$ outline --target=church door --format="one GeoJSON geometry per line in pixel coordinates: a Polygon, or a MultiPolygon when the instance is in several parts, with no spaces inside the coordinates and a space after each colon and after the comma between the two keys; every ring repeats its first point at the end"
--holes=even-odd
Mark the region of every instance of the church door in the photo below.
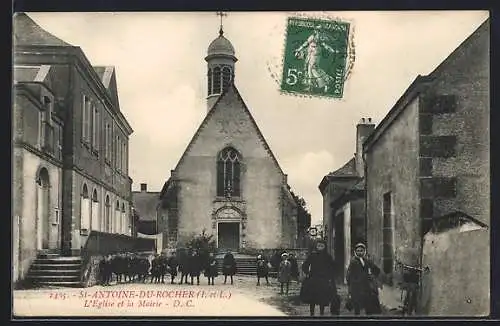
{"type": "Polygon", "coordinates": [[[240,234],[239,230],[240,226],[239,223],[224,223],[220,222],[222,223],[218,223],[218,248],[227,250],[238,251],[239,249],[239,240],[240,234]]]}

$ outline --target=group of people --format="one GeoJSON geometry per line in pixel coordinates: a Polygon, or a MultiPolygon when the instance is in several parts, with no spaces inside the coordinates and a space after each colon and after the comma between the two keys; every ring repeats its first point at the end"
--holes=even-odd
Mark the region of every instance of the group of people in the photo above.
{"type": "MultiPolygon", "coordinates": [[[[177,257],[176,252],[172,252],[170,258],[163,254],[148,257],[132,253],[122,253],[104,256],[99,265],[101,284],[110,285],[114,274],[117,282],[138,280],[145,283],[147,277],[151,276],[151,283],[165,283],[165,274],[171,274],[170,283],[174,285],[176,276],[181,273],[180,284],[194,284],[194,278],[199,286],[202,271],[207,279],[209,285],[215,285],[215,278],[219,275],[218,266],[214,253],[210,253],[208,257],[202,257],[197,249],[191,249],[186,256],[177,257]]],[[[337,291],[334,260],[327,251],[325,242],[321,240],[316,243],[314,249],[303,263],[301,269],[305,276],[301,286],[300,297],[302,302],[309,304],[311,317],[315,314],[315,307],[319,306],[320,315],[324,315],[325,309],[329,305],[331,315],[339,315],[341,306],[341,301],[337,291]]],[[[359,315],[363,309],[367,315],[381,313],[378,290],[381,284],[377,281],[381,271],[368,257],[365,244],[359,243],[354,247],[354,255],[349,265],[346,277],[348,289],[348,297],[345,305],[347,309],[354,310],[355,315],[359,315]]],[[[290,282],[299,278],[299,271],[297,261],[294,256],[284,252],[280,256],[280,262],[275,261],[276,255],[271,258],[271,262],[261,253],[256,258],[257,283],[259,287],[261,279],[265,279],[268,286],[270,270],[274,269],[280,285],[280,294],[288,295],[290,282]]],[[[233,276],[237,273],[236,260],[230,251],[224,255],[222,262],[222,272],[225,285],[230,277],[230,283],[234,284],[233,276]]]]}
{"type": "MultiPolygon", "coordinates": [[[[106,286],[111,285],[114,275],[117,283],[126,282],[131,282],[136,280],[145,282],[149,275],[151,283],[165,283],[165,276],[170,273],[170,283],[174,285],[176,277],[180,274],[181,276],[180,284],[194,284],[194,278],[199,286],[202,271],[207,279],[209,285],[214,285],[215,279],[218,275],[218,268],[216,259],[214,254],[210,253],[208,257],[202,257],[197,249],[193,249],[188,251],[187,255],[178,257],[175,251],[168,258],[164,253],[160,254],[146,256],[128,252],[115,254],[109,254],[103,257],[99,263],[99,273],[100,283],[106,286]]],[[[236,273],[236,262],[232,252],[227,252],[224,257],[223,262],[222,272],[225,277],[224,282],[225,285],[229,276],[232,285],[234,282],[233,277],[236,273]]]]}
{"type": "MultiPolygon", "coordinates": [[[[300,295],[301,300],[305,303],[309,304],[311,317],[315,315],[315,307],[319,305],[320,315],[324,315],[325,309],[329,305],[331,315],[336,315],[340,314],[341,300],[338,294],[335,279],[335,266],[333,258],[326,250],[326,243],[322,240],[317,242],[315,248],[302,265],[302,270],[306,276],[302,284],[300,295]]],[[[354,310],[354,315],[359,315],[363,309],[367,315],[378,314],[381,310],[378,293],[378,289],[380,284],[376,281],[380,274],[380,269],[367,257],[366,250],[366,246],[359,242],[355,247],[354,256],[350,262],[346,277],[348,289],[348,297],[345,304],[347,309],[354,310]]]]}

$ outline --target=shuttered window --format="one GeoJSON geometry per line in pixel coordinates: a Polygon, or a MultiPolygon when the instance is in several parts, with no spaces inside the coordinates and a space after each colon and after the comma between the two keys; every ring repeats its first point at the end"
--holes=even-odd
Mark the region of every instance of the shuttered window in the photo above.
{"type": "Polygon", "coordinates": [[[383,267],[384,273],[389,274],[393,273],[394,259],[394,254],[393,231],[394,227],[393,223],[392,200],[391,191],[383,195],[383,267]]]}

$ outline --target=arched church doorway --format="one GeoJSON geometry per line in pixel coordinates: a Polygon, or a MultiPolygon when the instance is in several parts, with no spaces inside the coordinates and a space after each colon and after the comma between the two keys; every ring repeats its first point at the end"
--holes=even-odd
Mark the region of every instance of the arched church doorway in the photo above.
{"type": "Polygon", "coordinates": [[[36,180],[36,190],[37,195],[36,200],[36,211],[37,221],[36,225],[37,229],[37,250],[45,249],[49,249],[50,237],[50,194],[50,183],[48,171],[45,167],[39,170],[36,180]]]}
{"type": "Polygon", "coordinates": [[[218,248],[221,250],[226,250],[237,251],[239,250],[240,234],[240,222],[219,222],[217,231],[218,235],[218,248]]]}
{"type": "Polygon", "coordinates": [[[217,246],[220,251],[229,250],[234,251],[238,251],[240,247],[240,238],[241,234],[240,230],[241,226],[241,215],[238,211],[233,208],[226,207],[219,210],[216,215],[217,223],[217,246]]]}

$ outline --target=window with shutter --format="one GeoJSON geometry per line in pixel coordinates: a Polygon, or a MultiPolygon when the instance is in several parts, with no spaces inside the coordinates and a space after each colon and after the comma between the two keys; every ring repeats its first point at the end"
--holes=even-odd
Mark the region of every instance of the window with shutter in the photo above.
{"type": "Polygon", "coordinates": [[[384,273],[389,274],[393,273],[394,261],[394,245],[393,230],[394,226],[393,223],[392,200],[390,191],[383,195],[383,259],[383,267],[384,273]]]}
{"type": "Polygon", "coordinates": [[[224,91],[230,84],[231,80],[231,68],[227,67],[224,67],[222,70],[222,82],[223,84],[222,87],[224,91]]]}
{"type": "Polygon", "coordinates": [[[447,158],[452,157],[456,155],[456,146],[457,140],[456,136],[420,136],[420,155],[424,157],[438,157],[447,158]]]}
{"type": "Polygon", "coordinates": [[[422,102],[420,106],[420,112],[423,113],[437,114],[452,113],[456,112],[457,104],[457,96],[449,94],[443,95],[444,94],[438,95],[434,94],[432,95],[428,95],[422,98],[422,102]]]}
{"type": "Polygon", "coordinates": [[[93,104],[92,105],[92,147],[93,151],[97,151],[98,147],[98,110],[97,105],[93,104]]]}
{"type": "Polygon", "coordinates": [[[222,80],[221,71],[220,67],[216,67],[214,68],[213,79],[213,94],[220,94],[221,92],[221,84],[222,80]]]}
{"type": "Polygon", "coordinates": [[[212,81],[213,83],[213,75],[212,77],[213,72],[211,68],[209,69],[208,70],[208,88],[207,92],[209,96],[210,95],[213,93],[212,85],[213,87],[212,81]]]}

